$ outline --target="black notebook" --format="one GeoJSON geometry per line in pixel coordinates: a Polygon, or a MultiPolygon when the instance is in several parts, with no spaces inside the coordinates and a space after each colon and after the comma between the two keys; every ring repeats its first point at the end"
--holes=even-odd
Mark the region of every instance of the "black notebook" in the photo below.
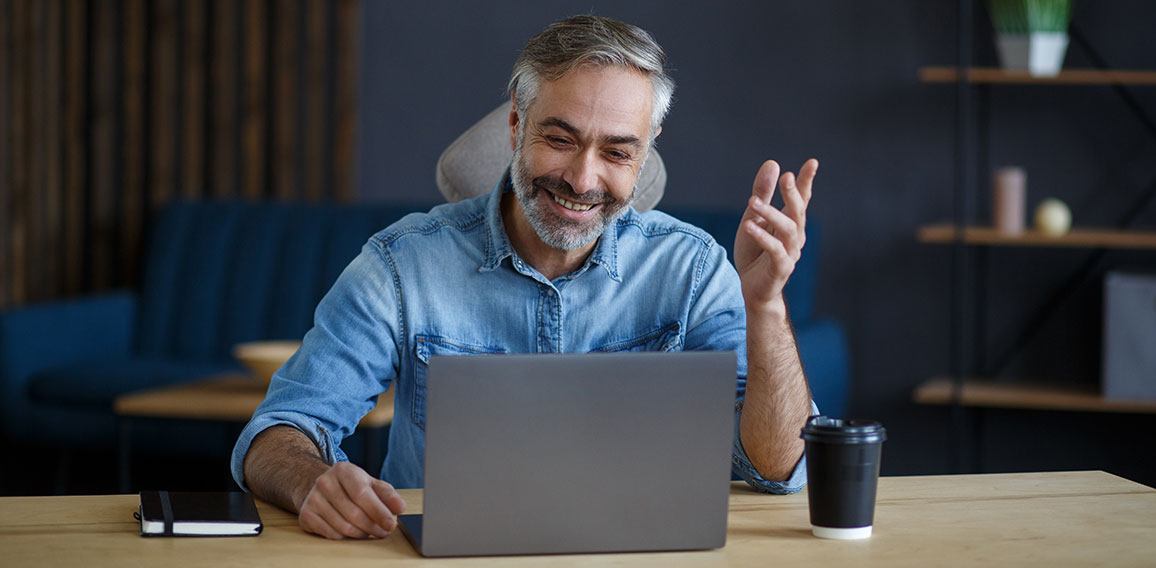
{"type": "Polygon", "coordinates": [[[190,492],[142,491],[139,515],[141,536],[256,536],[264,529],[251,494],[238,492],[190,492]]]}

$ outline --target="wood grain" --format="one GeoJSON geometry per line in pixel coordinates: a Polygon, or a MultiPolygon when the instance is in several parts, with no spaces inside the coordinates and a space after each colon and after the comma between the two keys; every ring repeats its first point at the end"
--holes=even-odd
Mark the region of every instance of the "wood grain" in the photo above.
{"type": "MultiPolygon", "coordinates": [[[[1065,235],[1056,237],[1046,235],[1034,230],[1030,230],[1018,235],[1005,234],[993,227],[981,226],[969,226],[964,229],[963,238],[965,243],[978,245],[1079,248],[1144,249],[1156,249],[1156,231],[1142,230],[1117,230],[1105,228],[1095,228],[1075,227],[1065,235]]],[[[918,229],[917,238],[919,242],[934,244],[949,244],[955,242],[958,232],[956,225],[943,223],[925,226],[918,229]]]]}
{"type": "Polygon", "coordinates": [[[244,142],[244,185],[243,194],[247,199],[255,201],[260,199],[266,194],[267,182],[269,136],[267,104],[268,91],[267,87],[268,71],[266,48],[267,39],[266,35],[268,11],[264,0],[249,0],[245,5],[245,67],[244,142]]]}
{"type": "MultiPolygon", "coordinates": [[[[1012,71],[996,68],[969,68],[965,75],[969,83],[979,83],[1041,85],[1156,85],[1156,71],[1134,70],[1063,69],[1059,74],[1053,77],[1043,77],[1033,76],[1026,71],[1012,71]]],[[[960,74],[957,67],[924,67],[919,70],[920,81],[931,83],[953,83],[959,81],[960,74]]]]}
{"type": "Polygon", "coordinates": [[[150,135],[146,131],[149,108],[146,97],[148,68],[146,34],[148,27],[148,14],[145,0],[122,0],[122,43],[121,126],[120,166],[121,176],[120,200],[123,236],[121,250],[121,282],[133,282],[137,279],[138,252],[141,248],[145,212],[156,208],[170,196],[163,193],[146,191],[145,181],[149,172],[147,141],[150,135]]]}
{"type": "MultiPolygon", "coordinates": [[[[442,566],[657,566],[666,567],[765,566],[771,563],[790,566],[1062,565],[1095,565],[1148,566],[1156,555],[1156,490],[1100,471],[983,475],[890,477],[879,479],[874,536],[863,541],[827,541],[810,535],[806,491],[786,496],[758,494],[740,482],[731,484],[726,547],[715,550],[680,552],[437,559],[422,559],[400,533],[381,540],[329,541],[303,533],[293,515],[262,502],[257,503],[266,530],[257,538],[177,539],[141,538],[131,514],[140,503],[137,495],[0,498],[0,545],[7,561],[19,566],[119,566],[129,563],[177,567],[191,565],[409,566],[431,568],[442,566]]],[[[410,512],[422,511],[422,490],[400,490],[410,512]]]]}
{"type": "MultiPolygon", "coordinates": [[[[961,403],[965,406],[1004,408],[1147,414],[1156,413],[1156,400],[1105,399],[1093,386],[1086,387],[973,379],[966,379],[961,394],[961,403]]],[[[941,377],[932,379],[918,386],[912,395],[916,403],[944,405],[953,403],[954,391],[951,379],[941,377]]]]}
{"type": "Polygon", "coordinates": [[[296,118],[299,56],[298,45],[300,2],[296,0],[283,0],[271,6],[273,26],[273,92],[272,187],[275,196],[283,200],[295,200],[298,194],[297,189],[298,172],[297,168],[296,143],[300,135],[296,118]]]}
{"type": "Polygon", "coordinates": [[[356,198],[354,183],[355,176],[354,167],[356,128],[358,103],[357,94],[361,28],[359,18],[360,9],[358,0],[337,0],[336,10],[337,32],[335,40],[336,60],[335,121],[333,136],[333,196],[340,201],[350,202],[356,198]]]}
{"type": "Polygon", "coordinates": [[[64,292],[65,296],[74,296],[85,290],[86,235],[85,226],[87,175],[88,160],[86,154],[87,141],[85,135],[88,104],[88,84],[85,78],[86,60],[88,40],[86,0],[71,0],[66,4],[65,65],[66,73],[64,111],[65,120],[64,147],[64,183],[65,187],[63,257],[65,263],[64,292]]]}
{"type": "MultiPolygon", "coordinates": [[[[115,399],[113,407],[117,415],[153,418],[171,418],[244,422],[249,419],[266,394],[266,385],[245,375],[227,375],[208,379],[121,395],[115,399]]],[[[374,427],[387,425],[392,422],[394,410],[394,398],[392,389],[379,397],[376,407],[361,420],[360,424],[374,427]]]]}
{"type": "Polygon", "coordinates": [[[206,11],[207,3],[200,1],[192,2],[185,0],[178,24],[184,32],[179,69],[183,76],[180,131],[182,138],[179,165],[181,195],[188,200],[206,196],[205,178],[206,170],[206,58],[207,44],[206,11]]]}
{"type": "Polygon", "coordinates": [[[211,57],[212,77],[211,92],[213,109],[211,142],[212,146],[212,157],[209,165],[214,195],[223,197],[237,194],[239,163],[239,117],[238,100],[236,95],[238,72],[238,49],[240,30],[238,3],[233,0],[214,0],[212,6],[213,20],[211,25],[213,30],[211,57]]]}

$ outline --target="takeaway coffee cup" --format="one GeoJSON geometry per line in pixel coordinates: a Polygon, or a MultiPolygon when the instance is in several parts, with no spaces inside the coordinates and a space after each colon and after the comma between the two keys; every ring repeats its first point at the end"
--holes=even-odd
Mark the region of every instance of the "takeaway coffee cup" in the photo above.
{"type": "Polygon", "coordinates": [[[887,433],[878,422],[861,420],[841,420],[818,415],[809,419],[801,434],[804,440],[807,465],[809,508],[813,534],[818,537],[836,539],[863,539],[871,536],[882,445],[887,433]]]}

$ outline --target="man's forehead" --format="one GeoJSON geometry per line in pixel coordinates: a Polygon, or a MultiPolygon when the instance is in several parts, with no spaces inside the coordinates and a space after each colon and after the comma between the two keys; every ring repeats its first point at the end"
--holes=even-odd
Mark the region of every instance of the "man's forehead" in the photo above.
{"type": "Polygon", "coordinates": [[[649,133],[654,88],[648,77],[640,72],[624,68],[614,67],[599,68],[579,67],[552,81],[543,81],[537,97],[528,110],[528,119],[540,127],[555,126],[578,133],[604,136],[645,138],[649,133]]]}

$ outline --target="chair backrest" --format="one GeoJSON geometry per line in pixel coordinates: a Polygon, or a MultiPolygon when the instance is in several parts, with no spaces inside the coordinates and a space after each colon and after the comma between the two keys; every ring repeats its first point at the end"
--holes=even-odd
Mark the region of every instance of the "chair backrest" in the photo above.
{"type": "MultiPolygon", "coordinates": [[[[508,118],[512,102],[500,105],[472,126],[447,147],[438,160],[436,171],[436,181],[439,189],[448,202],[453,202],[490,192],[512,160],[513,152],[510,147],[508,118]]],[[[652,148],[639,176],[636,191],[635,209],[641,211],[650,210],[661,199],[666,181],[666,173],[664,163],[657,150],[652,148]]]]}

